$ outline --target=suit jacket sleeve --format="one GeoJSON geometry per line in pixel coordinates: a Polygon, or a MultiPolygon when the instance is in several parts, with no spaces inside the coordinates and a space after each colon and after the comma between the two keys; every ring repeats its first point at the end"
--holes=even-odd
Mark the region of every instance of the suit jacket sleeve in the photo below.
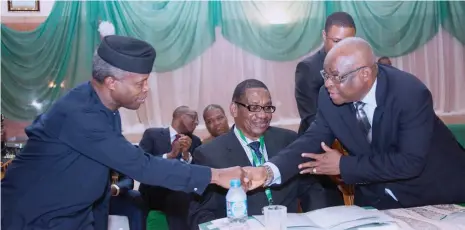
{"type": "Polygon", "coordinates": [[[122,195],[127,193],[128,191],[133,189],[134,187],[134,180],[125,175],[120,175],[120,177],[117,184],[116,182],[116,184],[120,190],[119,193],[119,195],[122,195]]]}
{"type": "MultiPolygon", "coordinates": [[[[222,189],[215,185],[209,185],[205,191],[202,196],[196,196],[191,203],[189,213],[189,222],[192,229],[198,229],[199,224],[214,220],[220,217],[216,217],[217,210],[225,210],[225,205],[224,196],[222,199],[217,190],[222,189]]],[[[194,160],[196,164],[208,166],[208,160],[198,147],[194,153],[194,160]]]]}
{"type": "Polygon", "coordinates": [[[320,112],[318,112],[315,120],[304,134],[296,139],[296,140],[284,149],[279,152],[279,154],[268,161],[272,163],[277,166],[281,175],[281,184],[285,183],[294,176],[299,173],[298,164],[305,162],[309,158],[304,158],[300,155],[303,153],[322,153],[321,142],[325,142],[329,147],[334,140],[334,136],[325,119],[320,112]]]}
{"type": "Polygon", "coordinates": [[[178,161],[167,160],[152,156],[144,152],[127,141],[124,136],[110,125],[106,113],[96,109],[85,109],[87,110],[77,111],[64,115],[61,129],[57,135],[61,141],[83,155],[134,179],[147,184],[165,187],[172,190],[202,193],[209,184],[211,180],[211,171],[208,167],[184,164],[178,161]]]}
{"type": "Polygon", "coordinates": [[[394,125],[399,125],[398,144],[398,152],[375,152],[363,154],[358,154],[355,156],[345,156],[341,158],[340,163],[341,176],[344,182],[348,184],[382,182],[387,181],[409,179],[418,176],[422,171],[426,164],[429,147],[433,135],[432,134],[434,128],[435,116],[431,94],[429,90],[423,88],[422,92],[411,92],[409,95],[410,99],[398,102],[403,108],[399,123],[394,125]]]}
{"type": "MultiPolygon", "coordinates": [[[[317,111],[317,106],[318,96],[319,90],[321,86],[319,82],[314,78],[321,78],[319,75],[315,76],[320,70],[313,67],[310,63],[305,62],[301,62],[296,66],[295,79],[295,96],[297,104],[299,114],[302,119],[307,119],[310,115],[313,119],[317,111]]],[[[312,122],[308,122],[309,125],[312,122]]]]}

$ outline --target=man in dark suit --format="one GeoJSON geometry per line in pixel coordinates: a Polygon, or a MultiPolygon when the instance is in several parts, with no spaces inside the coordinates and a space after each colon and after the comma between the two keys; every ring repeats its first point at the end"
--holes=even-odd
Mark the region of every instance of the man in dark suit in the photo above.
{"type": "MultiPolygon", "coordinates": [[[[197,148],[194,154],[196,164],[219,168],[225,168],[233,166],[257,166],[274,156],[282,149],[295,140],[297,134],[293,131],[270,126],[272,115],[277,108],[273,105],[269,91],[264,83],[255,79],[248,79],[238,84],[234,91],[230,108],[231,114],[234,118],[235,125],[229,132],[214,139],[210,142],[197,148]]],[[[249,215],[262,215],[262,208],[270,203],[288,206],[288,212],[298,212],[297,189],[297,176],[284,185],[269,190],[261,189],[248,193],[247,206],[249,215]]],[[[226,217],[226,207],[225,198],[227,190],[214,186],[210,186],[204,196],[200,197],[196,204],[191,206],[190,217],[191,229],[198,229],[199,224],[216,219],[226,217]]]]}
{"type": "Polygon", "coordinates": [[[122,107],[133,110],[138,109],[145,99],[148,91],[148,80],[155,58],[155,50],[151,45],[143,41],[127,37],[112,35],[104,38],[93,58],[92,80],[76,87],[54,103],[47,111],[36,118],[26,130],[28,140],[22,152],[17,155],[7,170],[5,176],[1,182],[1,229],[6,230],[29,229],[40,230],[44,229],[51,230],[76,229],[88,230],[97,229],[107,229],[110,194],[110,168],[141,182],[154,185],[164,186],[170,189],[188,192],[202,193],[209,183],[215,183],[228,188],[230,179],[243,177],[241,168],[225,169],[212,169],[202,166],[190,165],[154,157],[133,146],[122,134],[120,117],[118,109],[122,107]]]}
{"type": "MultiPolygon", "coordinates": [[[[168,128],[150,128],[145,131],[139,145],[143,150],[153,155],[167,159],[174,159],[189,164],[192,162],[192,154],[197,147],[201,145],[201,141],[199,137],[192,135],[198,123],[198,117],[197,112],[186,106],[179,106],[173,113],[172,125],[168,128]]],[[[145,184],[141,184],[139,189],[145,202],[147,203],[150,209],[157,210],[164,212],[167,218],[168,224],[171,230],[183,230],[187,228],[187,215],[191,196],[187,193],[174,191],[158,186],[153,186],[145,184]]]]}
{"type": "Polygon", "coordinates": [[[249,177],[254,181],[254,185],[285,182],[299,172],[323,175],[341,175],[345,184],[355,184],[355,204],[361,206],[372,206],[379,209],[387,209],[440,204],[461,203],[465,201],[465,152],[448,128],[435,114],[431,92],[419,79],[408,73],[389,66],[376,64],[376,58],[370,45],[361,38],[348,38],[336,45],[327,55],[322,75],[325,80],[325,88],[320,89],[318,114],[315,121],[305,134],[267,163],[273,167],[277,167],[279,172],[268,170],[264,167],[258,169],[252,168],[247,169],[249,177]],[[338,139],[350,155],[344,156],[336,150],[331,149],[324,143],[331,143],[334,138],[338,139]]]}
{"type": "Polygon", "coordinates": [[[112,182],[110,190],[111,194],[109,209],[109,215],[127,216],[129,224],[131,230],[145,230],[146,221],[147,215],[147,210],[141,197],[139,191],[133,190],[134,186],[134,180],[128,177],[114,171],[112,173],[112,182]]]}
{"type": "MultiPolygon", "coordinates": [[[[346,38],[355,36],[356,32],[356,27],[353,18],[348,14],[344,12],[336,12],[327,17],[324,30],[322,32],[322,36],[324,43],[323,48],[313,55],[298,63],[295,74],[295,96],[301,121],[298,132],[299,136],[303,134],[314,120],[317,112],[319,90],[324,83],[320,73],[323,68],[323,63],[327,53],[337,43],[346,38]]],[[[303,211],[309,211],[320,206],[318,203],[328,206],[342,205],[344,203],[342,194],[338,189],[336,184],[327,176],[320,176],[302,175],[300,190],[300,198],[303,202],[303,211]],[[314,199],[316,193],[322,193],[326,194],[326,199],[314,199]],[[320,181],[320,185],[307,186],[314,180],[320,181]],[[306,204],[312,204],[312,206],[306,206],[306,204]]]]}
{"type": "Polygon", "coordinates": [[[323,68],[323,63],[327,53],[335,44],[348,37],[354,37],[356,33],[356,27],[353,18],[348,14],[344,12],[336,12],[327,17],[324,30],[322,32],[322,36],[324,44],[323,48],[313,55],[298,63],[295,74],[295,96],[299,114],[301,118],[298,134],[300,135],[306,131],[315,118],[317,111],[317,106],[319,90],[324,83],[323,79],[321,77],[320,72],[323,68]]]}

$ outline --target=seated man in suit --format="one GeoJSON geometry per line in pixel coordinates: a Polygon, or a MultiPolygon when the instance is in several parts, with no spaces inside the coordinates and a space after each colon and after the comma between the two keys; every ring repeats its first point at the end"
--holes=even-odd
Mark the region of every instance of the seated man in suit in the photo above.
{"type": "MultiPolygon", "coordinates": [[[[233,166],[256,166],[261,165],[269,158],[275,156],[277,152],[295,140],[297,134],[293,131],[270,126],[272,115],[276,108],[272,103],[270,94],[265,84],[255,79],[248,79],[238,84],[234,92],[230,108],[231,114],[234,118],[235,124],[229,132],[214,139],[210,142],[197,148],[194,154],[194,160],[196,164],[220,168],[225,168],[233,166]]],[[[261,189],[248,194],[248,215],[261,215],[263,207],[271,203],[287,206],[289,212],[298,212],[297,189],[297,178],[281,186],[267,190],[261,189]]],[[[191,229],[196,229],[199,224],[216,219],[226,217],[225,197],[227,190],[214,186],[209,186],[203,197],[198,197],[197,203],[191,205],[190,218],[191,229]]]]}
{"type": "Polygon", "coordinates": [[[110,203],[109,215],[127,216],[129,224],[131,230],[145,230],[146,221],[147,215],[147,211],[141,197],[139,191],[133,190],[134,186],[134,180],[126,176],[113,171],[112,174],[111,194],[110,203]]]}
{"type": "Polygon", "coordinates": [[[284,183],[300,172],[321,175],[340,175],[345,183],[355,185],[355,204],[361,206],[372,206],[378,209],[389,209],[440,204],[465,203],[465,151],[459,144],[451,132],[435,113],[431,91],[414,75],[389,66],[377,64],[372,48],[366,41],[360,38],[347,38],[335,46],[327,55],[322,73],[326,86],[320,90],[317,118],[310,128],[298,139],[260,168],[247,168],[247,176],[253,180],[254,186],[284,183]],[[334,138],[338,139],[348,152],[348,157],[327,146],[334,138]]]}
{"type": "MultiPolygon", "coordinates": [[[[192,163],[192,154],[195,149],[202,144],[199,137],[192,135],[198,124],[198,117],[197,112],[186,106],[179,106],[173,113],[173,118],[170,128],[150,128],[145,131],[139,145],[143,150],[153,155],[169,159],[179,160],[188,164],[192,163]]],[[[150,186],[145,184],[141,184],[139,189],[145,202],[146,202],[150,209],[162,211],[166,215],[168,224],[171,230],[185,230],[187,227],[187,218],[188,208],[190,201],[190,195],[182,192],[178,192],[156,186],[150,186]]]]}
{"type": "Polygon", "coordinates": [[[220,105],[214,104],[210,104],[205,108],[203,112],[203,116],[205,124],[206,127],[211,136],[201,141],[205,144],[209,142],[215,138],[223,134],[228,132],[229,130],[228,120],[225,114],[224,110],[220,105]]]}

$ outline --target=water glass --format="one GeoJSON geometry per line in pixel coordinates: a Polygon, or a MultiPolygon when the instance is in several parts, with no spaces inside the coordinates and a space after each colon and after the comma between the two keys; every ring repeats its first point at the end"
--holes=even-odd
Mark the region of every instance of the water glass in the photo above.
{"type": "Polygon", "coordinates": [[[263,209],[265,230],[286,230],[287,228],[286,221],[287,223],[287,207],[280,205],[271,205],[269,206],[265,206],[263,209]]]}

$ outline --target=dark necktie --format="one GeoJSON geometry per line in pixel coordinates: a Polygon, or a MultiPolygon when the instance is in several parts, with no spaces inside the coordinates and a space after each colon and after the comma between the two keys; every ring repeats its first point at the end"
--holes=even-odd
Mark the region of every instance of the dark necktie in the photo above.
{"type": "Polygon", "coordinates": [[[370,133],[371,126],[369,122],[368,118],[364,110],[363,109],[366,104],[360,101],[356,102],[355,101],[356,113],[356,117],[359,124],[359,126],[360,126],[368,141],[369,142],[371,143],[371,136],[369,135],[370,133]]]}
{"type": "MultiPolygon", "coordinates": [[[[260,143],[259,141],[255,141],[248,144],[248,145],[254,152],[257,157],[259,162],[262,162],[263,156],[261,152],[260,151],[260,143]]],[[[255,162],[252,163],[254,164],[252,165],[257,166],[259,165],[255,165],[255,162]]]]}

